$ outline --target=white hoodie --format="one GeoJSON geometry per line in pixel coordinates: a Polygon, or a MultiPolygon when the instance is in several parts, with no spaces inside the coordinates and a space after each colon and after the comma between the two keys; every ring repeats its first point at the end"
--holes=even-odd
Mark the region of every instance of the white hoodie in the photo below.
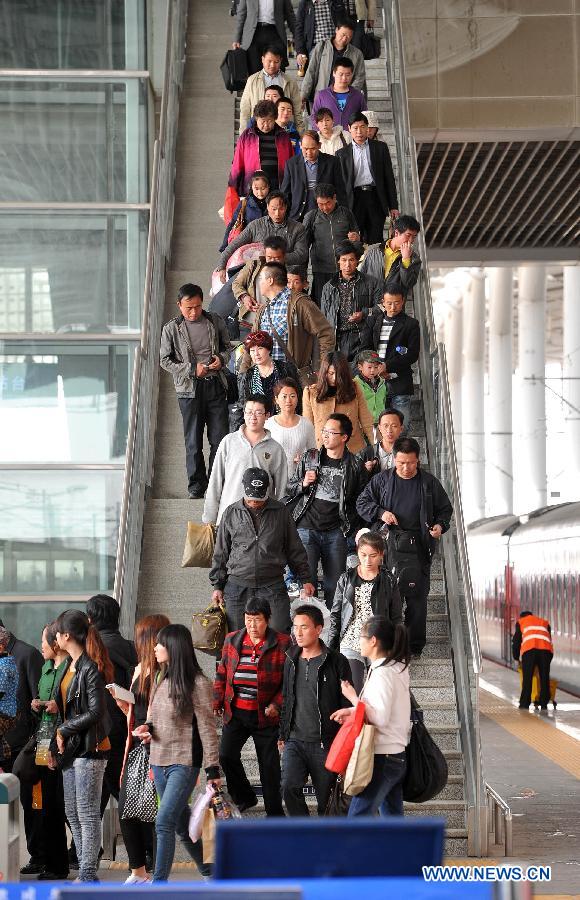
{"type": "Polygon", "coordinates": [[[319,131],[320,143],[320,148],[322,152],[334,156],[338,150],[351,143],[352,143],[352,138],[349,132],[344,130],[341,125],[335,125],[330,139],[325,139],[319,131]]]}
{"type": "Polygon", "coordinates": [[[245,424],[238,430],[225,436],[219,445],[212,469],[206,494],[202,519],[203,523],[213,523],[218,524],[225,509],[230,505],[243,497],[243,475],[247,468],[262,468],[269,474],[270,480],[268,495],[280,500],[285,493],[288,475],[288,468],[286,455],[281,445],[272,438],[269,431],[252,447],[245,434],[245,424]]]}

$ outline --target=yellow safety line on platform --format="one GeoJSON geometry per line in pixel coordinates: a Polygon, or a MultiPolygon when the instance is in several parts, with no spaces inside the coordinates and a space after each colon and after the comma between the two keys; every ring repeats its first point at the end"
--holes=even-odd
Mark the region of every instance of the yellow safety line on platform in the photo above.
{"type": "Polygon", "coordinates": [[[580,780],[580,763],[579,742],[546,722],[536,715],[518,710],[510,703],[484,690],[480,690],[480,711],[528,746],[537,751],[576,778],[580,780]]]}

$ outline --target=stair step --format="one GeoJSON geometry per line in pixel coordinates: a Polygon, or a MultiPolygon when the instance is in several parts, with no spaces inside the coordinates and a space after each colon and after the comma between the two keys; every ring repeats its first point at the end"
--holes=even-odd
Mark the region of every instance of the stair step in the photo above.
{"type": "Polygon", "coordinates": [[[424,655],[419,659],[413,660],[411,664],[411,684],[415,678],[424,679],[436,679],[448,684],[453,684],[453,665],[450,658],[430,657],[424,655]]]}
{"type": "Polygon", "coordinates": [[[422,707],[426,702],[439,700],[455,704],[455,690],[452,684],[450,685],[441,684],[438,680],[434,679],[423,683],[418,683],[411,679],[411,689],[416,700],[422,707]]]}
{"type": "Polygon", "coordinates": [[[431,659],[439,659],[446,652],[451,653],[450,642],[448,635],[436,635],[427,635],[427,642],[422,652],[422,658],[431,659]]]}
{"type": "Polygon", "coordinates": [[[433,726],[437,725],[441,726],[457,724],[457,714],[455,701],[451,702],[425,701],[420,704],[423,710],[425,724],[430,731],[433,726]]]}
{"type": "Polygon", "coordinates": [[[428,724],[429,731],[433,739],[439,748],[444,753],[449,750],[459,750],[459,726],[456,724],[448,724],[428,724]]]}
{"type": "Polygon", "coordinates": [[[448,828],[465,828],[466,824],[466,816],[467,810],[466,803],[462,800],[442,800],[435,798],[425,803],[416,804],[408,803],[404,804],[405,815],[413,818],[426,817],[441,817],[445,819],[448,828]]]}

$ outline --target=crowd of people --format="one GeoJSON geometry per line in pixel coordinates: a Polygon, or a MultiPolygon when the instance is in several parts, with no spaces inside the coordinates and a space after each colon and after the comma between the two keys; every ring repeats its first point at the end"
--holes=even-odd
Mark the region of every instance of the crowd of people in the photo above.
{"type": "Polygon", "coordinates": [[[101,817],[111,794],[120,802],[120,822],[131,871],[127,883],[168,880],[178,836],[205,879],[212,874],[200,840],[193,842],[188,832],[189,802],[203,766],[207,781],[219,789],[223,781],[241,813],[259,802],[242,764],[241,751],[250,736],[255,743],[266,816],[308,816],[304,785],[311,778],[319,815],[325,814],[337,777],[324,766],[331,742],[361,699],[376,735],[372,782],[350,803],[349,815],[402,815],[402,784],[410,725],[409,666],[425,647],[431,560],[438,541],[449,526],[453,508],[440,482],[420,466],[420,444],[410,435],[413,368],[420,351],[419,323],[404,311],[422,264],[413,245],[421,227],[413,216],[400,212],[389,149],[379,138],[377,117],[367,109],[365,61],[359,45],[375,14],[373,0],[300,0],[297,17],[289,0],[238,0],[234,46],[246,50],[249,77],[241,98],[240,129],[226,191],[225,234],[215,272],[218,287],[207,309],[200,285],[184,283],[176,298],[178,314],[163,327],[159,362],[172,376],[183,421],[188,497],[204,500],[202,521],[216,529],[210,580],[213,603],[225,609],[228,631],[212,685],[199,666],[188,629],[160,614],[137,621],[133,643],[119,635],[117,601],[102,594],[90,599],[85,612],[67,609],[39,635],[41,653],[0,627],[0,765],[19,774],[29,859],[21,874],[58,880],[77,867],[79,881],[97,880],[101,817]],[[135,786],[128,776],[128,758],[146,748],[158,799],[154,823],[122,811],[135,809],[135,786]],[[287,74],[286,22],[294,36],[303,82],[287,74]],[[74,842],[67,847],[67,822],[74,842]]]}

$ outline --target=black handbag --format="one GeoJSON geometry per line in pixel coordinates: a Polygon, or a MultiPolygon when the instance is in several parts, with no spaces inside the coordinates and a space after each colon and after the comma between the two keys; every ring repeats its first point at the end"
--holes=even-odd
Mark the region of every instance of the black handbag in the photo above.
{"type": "Polygon", "coordinates": [[[381,46],[380,39],[375,35],[373,30],[370,29],[361,36],[360,43],[361,44],[360,48],[365,60],[372,60],[380,57],[381,53],[381,46]]]}
{"type": "Polygon", "coordinates": [[[37,744],[36,734],[33,734],[28,740],[15,759],[12,768],[12,772],[22,783],[29,784],[36,784],[40,779],[44,767],[37,766],[35,760],[37,744]]]}
{"type": "Polygon", "coordinates": [[[226,89],[231,93],[242,90],[245,86],[248,76],[247,58],[246,51],[241,48],[228,50],[221,64],[220,69],[226,89]]]}
{"type": "Polygon", "coordinates": [[[236,375],[226,367],[223,369],[227,383],[227,401],[228,405],[236,403],[239,399],[238,383],[236,375]]]}
{"type": "Polygon", "coordinates": [[[344,793],[343,786],[343,781],[342,776],[338,775],[331,792],[327,806],[325,811],[325,815],[331,817],[342,817],[347,816],[352,798],[344,793]]]}
{"type": "Polygon", "coordinates": [[[403,797],[406,802],[423,803],[432,799],[443,790],[448,780],[448,767],[447,762],[442,752],[432,738],[423,722],[423,712],[411,694],[411,717],[412,727],[410,741],[406,748],[406,770],[403,782],[403,797]]]}

